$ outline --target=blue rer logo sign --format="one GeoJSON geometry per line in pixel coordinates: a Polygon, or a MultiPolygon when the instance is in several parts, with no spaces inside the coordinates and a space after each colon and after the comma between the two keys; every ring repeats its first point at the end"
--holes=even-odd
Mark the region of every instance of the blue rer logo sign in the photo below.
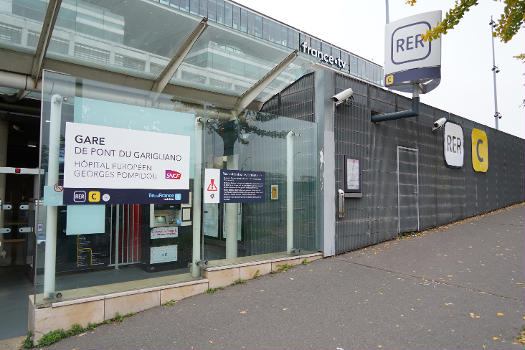
{"type": "Polygon", "coordinates": [[[393,31],[391,43],[391,60],[393,64],[397,65],[405,63],[423,60],[427,58],[431,54],[432,48],[432,43],[428,41],[424,43],[422,35],[428,30],[431,29],[431,25],[425,21],[421,21],[400,27],[393,31]]]}
{"type": "Polygon", "coordinates": [[[385,79],[385,85],[400,91],[408,92],[413,90],[412,84],[417,83],[425,83],[422,93],[426,93],[438,86],[441,76],[441,39],[437,38],[430,42],[423,40],[423,35],[437,25],[441,19],[441,11],[433,11],[408,17],[389,23],[385,27],[385,63],[384,67],[385,79]]]}

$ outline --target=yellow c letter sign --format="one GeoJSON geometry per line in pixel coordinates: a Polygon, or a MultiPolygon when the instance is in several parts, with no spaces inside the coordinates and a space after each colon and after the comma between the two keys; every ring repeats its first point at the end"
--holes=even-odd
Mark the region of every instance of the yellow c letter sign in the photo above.
{"type": "Polygon", "coordinates": [[[471,135],[472,142],[472,163],[474,171],[479,172],[487,172],[488,168],[488,142],[486,133],[482,130],[476,129],[472,129],[472,137],[471,135]]]}
{"type": "Polygon", "coordinates": [[[392,85],[394,82],[394,76],[392,75],[388,75],[387,77],[386,75],[385,85],[392,85]]]}

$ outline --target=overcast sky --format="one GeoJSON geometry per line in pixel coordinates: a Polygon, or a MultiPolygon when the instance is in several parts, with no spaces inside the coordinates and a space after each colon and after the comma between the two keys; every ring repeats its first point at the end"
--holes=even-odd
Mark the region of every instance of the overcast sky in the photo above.
{"type": "MultiPolygon", "coordinates": [[[[421,95],[421,101],[428,104],[489,126],[494,127],[494,107],[491,40],[489,23],[491,14],[496,20],[502,12],[503,3],[494,1],[483,1],[466,14],[462,22],[442,38],[442,77],[440,86],[426,95],[421,95]]],[[[385,0],[348,1],[260,0],[235,0],[240,3],[379,64],[384,65],[384,44],[385,0]]],[[[525,51],[525,30],[521,29],[511,42],[504,44],[495,38],[496,64],[502,71],[497,75],[498,97],[498,109],[503,117],[499,122],[500,130],[525,138],[525,109],[522,104],[525,94],[525,64],[512,57],[525,51]]],[[[421,0],[413,7],[406,5],[405,0],[390,0],[390,21],[394,21],[414,14],[441,9],[444,14],[454,4],[454,0],[421,0]]]]}

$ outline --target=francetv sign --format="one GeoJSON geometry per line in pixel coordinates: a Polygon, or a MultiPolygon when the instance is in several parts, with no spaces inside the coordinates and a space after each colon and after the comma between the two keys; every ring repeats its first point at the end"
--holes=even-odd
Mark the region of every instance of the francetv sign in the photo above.
{"type": "Polygon", "coordinates": [[[409,17],[387,24],[385,32],[385,85],[396,90],[407,91],[411,91],[411,85],[415,83],[421,83],[424,88],[423,94],[438,86],[441,75],[441,39],[439,38],[432,41],[424,41],[423,36],[426,32],[436,26],[441,19],[441,11],[433,11],[409,17]]]}

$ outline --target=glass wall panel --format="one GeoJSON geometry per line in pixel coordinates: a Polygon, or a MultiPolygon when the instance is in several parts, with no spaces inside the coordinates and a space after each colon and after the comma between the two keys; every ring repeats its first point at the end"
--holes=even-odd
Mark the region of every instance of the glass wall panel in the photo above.
{"type": "Polygon", "coordinates": [[[356,76],[357,76],[358,72],[358,61],[356,56],[351,54],[350,55],[350,73],[356,76]]]}
{"type": "Polygon", "coordinates": [[[299,34],[297,31],[290,28],[288,28],[287,33],[287,43],[289,48],[294,49],[299,49],[299,34]]]}
{"type": "MultiPolygon", "coordinates": [[[[250,35],[231,31],[215,23],[209,23],[208,27],[194,45],[171,81],[175,84],[220,92],[232,95],[240,95],[248,89],[286,57],[291,51],[286,47],[283,51],[282,46],[262,41],[250,35]],[[224,84],[215,84],[221,80],[224,84]],[[223,87],[228,87],[227,91],[223,87]]],[[[275,82],[280,89],[290,84],[299,73],[295,73],[285,79],[277,78],[275,82]]],[[[301,75],[306,72],[302,71],[301,75]]]]}
{"type": "Polygon", "coordinates": [[[314,252],[320,248],[316,229],[317,197],[317,127],[315,123],[263,113],[246,111],[241,120],[217,120],[217,113],[196,105],[188,106],[165,95],[152,96],[149,92],[44,71],[42,102],[40,168],[44,171],[40,177],[40,201],[37,207],[35,231],[37,235],[36,256],[35,301],[37,305],[182,282],[192,279],[188,266],[192,259],[194,209],[202,213],[201,238],[202,259],[210,260],[210,265],[220,265],[314,252]],[[208,187],[204,173],[207,168],[220,169],[230,185],[235,186],[232,176],[244,176],[260,178],[256,197],[252,191],[238,196],[224,190],[220,203],[209,203],[205,200],[199,209],[193,196],[208,187]],[[202,164],[195,164],[195,142],[202,139],[202,164]],[[202,187],[194,188],[195,177],[201,175],[202,187]],[[203,133],[197,133],[194,125],[202,125],[203,133]],[[293,220],[293,229],[287,229],[287,220],[293,220]],[[196,117],[202,118],[203,124],[196,124],[196,117]],[[168,189],[163,187],[165,181],[171,181],[168,189]],[[56,236],[56,251],[51,250],[56,236]],[[63,186],[63,192],[56,191],[57,186],[63,186]],[[292,186],[290,198],[287,186],[292,186]]]}
{"type": "MultiPolygon", "coordinates": [[[[220,169],[224,172],[235,169],[244,175],[264,176],[264,199],[233,204],[209,203],[203,205],[203,256],[210,266],[214,266],[282,256],[287,254],[287,248],[293,248],[295,252],[309,253],[318,250],[318,242],[316,233],[317,171],[312,165],[316,163],[316,124],[309,122],[259,113],[247,113],[244,122],[219,121],[208,123],[204,139],[204,168],[220,169]],[[287,195],[288,177],[292,175],[286,169],[289,161],[293,170],[293,201],[288,201],[287,195]],[[288,232],[286,226],[288,206],[292,208],[290,218],[293,222],[293,229],[288,232]],[[289,148],[293,150],[289,156],[285,156],[289,148]],[[287,246],[287,239],[291,240],[293,246],[287,246]]],[[[212,185],[205,182],[204,187],[212,185]]]]}
{"type": "Polygon", "coordinates": [[[199,15],[203,17],[207,17],[207,5],[208,1],[206,0],[199,0],[199,15]]]}
{"type": "Polygon", "coordinates": [[[359,58],[357,58],[358,68],[358,75],[360,78],[364,78],[365,76],[366,70],[365,66],[365,62],[363,59],[359,58]]]}
{"type": "Polygon", "coordinates": [[[199,14],[199,0],[189,0],[189,3],[190,13],[197,15],[199,14]]]}
{"type": "Polygon", "coordinates": [[[35,53],[36,44],[31,43],[32,37],[22,33],[33,33],[37,38],[40,34],[47,7],[47,2],[38,0],[0,0],[0,47],[8,48],[14,50],[35,53]]]}
{"type": "MultiPolygon", "coordinates": [[[[110,1],[103,2],[92,0],[64,0],[59,12],[46,57],[69,62],[96,67],[105,70],[110,70],[147,78],[156,78],[157,74],[151,68],[166,65],[198,24],[199,18],[181,14],[177,9],[171,6],[159,6],[146,1],[130,0],[125,7],[120,2],[110,1]]],[[[180,0],[180,9],[197,13],[199,1],[180,0]]],[[[27,38],[32,40],[33,36],[27,38]]]]}
{"type": "Polygon", "coordinates": [[[208,3],[208,18],[213,21],[217,21],[217,0],[209,0],[208,3]]]}
{"type": "Polygon", "coordinates": [[[222,0],[217,0],[217,22],[221,24],[225,24],[224,19],[224,1],[222,0]]]}
{"type": "Polygon", "coordinates": [[[230,2],[226,2],[224,3],[225,7],[225,15],[224,24],[229,27],[232,27],[232,13],[233,9],[232,4],[228,3],[230,2]]]}
{"type": "Polygon", "coordinates": [[[240,11],[240,30],[243,32],[247,32],[248,14],[248,12],[243,8],[241,8],[240,11]]]}
{"type": "Polygon", "coordinates": [[[40,167],[45,171],[40,180],[41,205],[37,208],[36,232],[38,236],[35,285],[37,305],[54,300],[65,300],[190,280],[188,264],[191,260],[192,242],[192,230],[190,194],[193,190],[194,170],[193,140],[195,133],[195,113],[175,110],[175,105],[170,96],[159,95],[153,101],[149,92],[82,79],[50,72],[44,72],[42,102],[40,167]],[[166,167],[172,173],[179,172],[178,183],[161,184],[166,167]],[[56,237],[56,254],[46,254],[46,244],[52,244],[52,236],[56,237]],[[177,148],[167,148],[159,142],[162,138],[176,142],[177,148]],[[55,257],[55,273],[45,272],[46,260],[51,263],[55,257]],[[63,192],[57,192],[53,183],[65,187],[63,192]],[[151,147],[155,140],[159,140],[158,147],[151,147]],[[182,216],[182,211],[189,211],[190,216],[182,216]],[[151,198],[171,198],[171,201],[151,198]],[[54,279],[55,287],[50,283],[54,279]]]}
{"type": "Polygon", "coordinates": [[[240,13],[240,9],[238,6],[232,5],[232,16],[233,28],[236,29],[240,30],[241,22],[240,13]]]}
{"type": "Polygon", "coordinates": [[[180,9],[187,12],[189,11],[189,0],[180,0],[180,9]]]}
{"type": "Polygon", "coordinates": [[[270,24],[270,20],[266,18],[264,18],[262,19],[262,23],[263,39],[270,41],[270,29],[271,31],[270,24]]]}

